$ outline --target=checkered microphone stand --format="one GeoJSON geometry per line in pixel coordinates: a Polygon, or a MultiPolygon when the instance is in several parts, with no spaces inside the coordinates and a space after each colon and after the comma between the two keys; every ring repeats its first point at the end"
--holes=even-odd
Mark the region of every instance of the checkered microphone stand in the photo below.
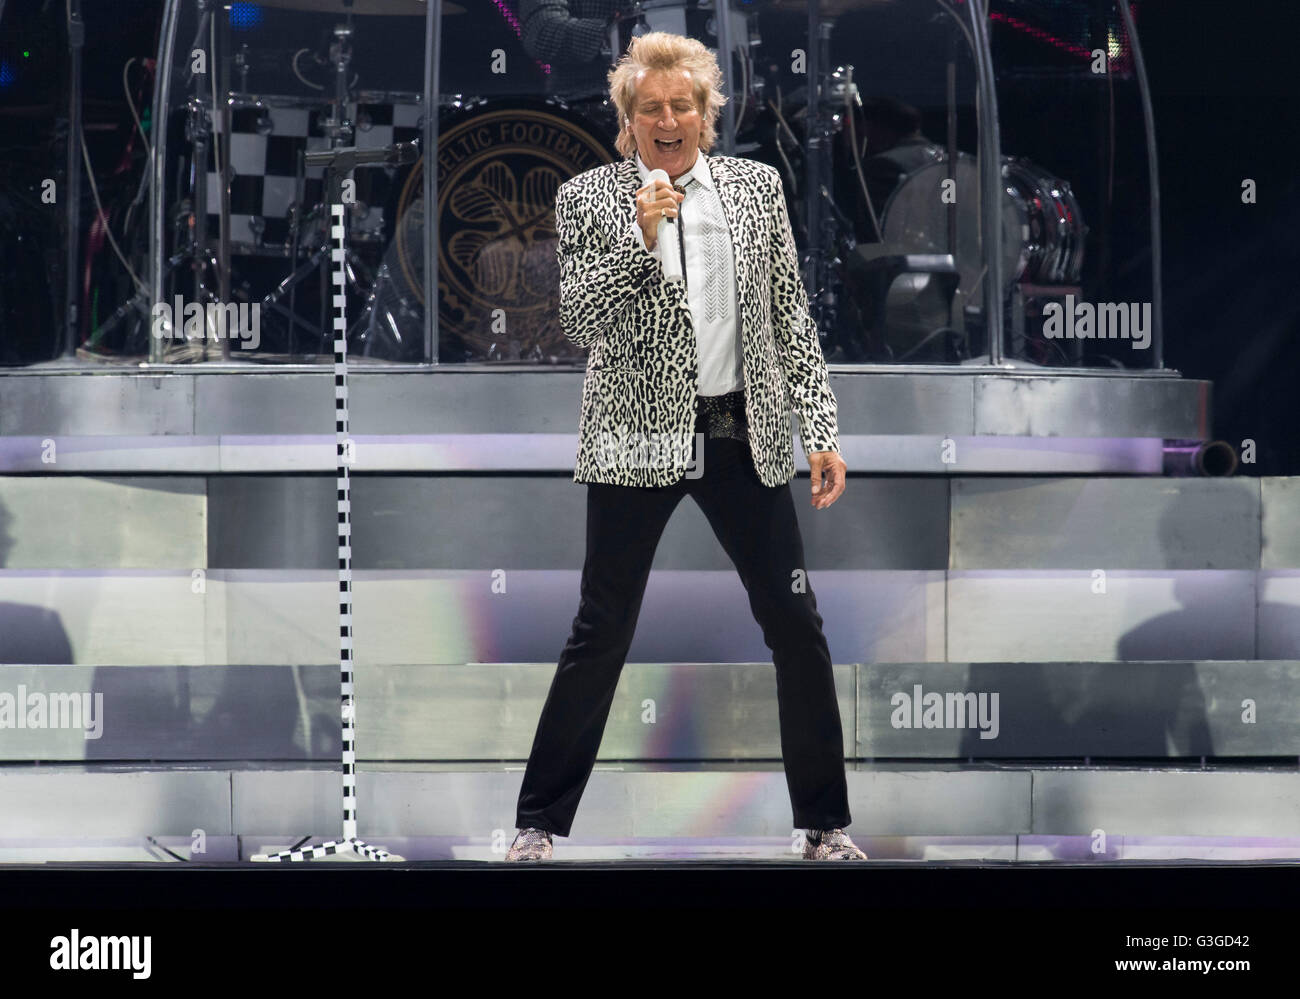
{"type": "Polygon", "coordinates": [[[357,838],[355,742],[355,713],[352,636],[352,598],[349,467],[353,460],[353,443],[348,436],[347,377],[346,264],[345,207],[341,202],[338,171],[330,171],[329,193],[332,221],[332,271],[334,318],[334,377],[336,408],[336,429],[339,595],[342,751],[342,802],[343,832],[341,840],[331,840],[316,846],[297,847],[271,854],[256,854],[250,860],[257,862],[300,862],[339,853],[354,853],[366,860],[399,862],[405,859],[357,838]]]}

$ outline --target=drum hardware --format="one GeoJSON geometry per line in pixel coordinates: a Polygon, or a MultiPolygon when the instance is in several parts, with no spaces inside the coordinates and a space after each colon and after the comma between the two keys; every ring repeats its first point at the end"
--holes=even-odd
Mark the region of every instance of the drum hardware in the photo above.
{"type": "MultiPolygon", "coordinates": [[[[340,201],[343,176],[359,168],[412,164],[418,159],[419,149],[415,143],[396,143],[379,149],[359,149],[355,147],[338,147],[323,151],[305,153],[300,157],[303,168],[320,167],[326,172],[324,207],[340,201]]],[[[318,270],[324,278],[328,276],[321,265],[329,260],[331,248],[327,227],[320,225],[316,230],[319,239],[309,256],[268,295],[261,301],[263,307],[286,318],[290,324],[290,354],[295,350],[294,331],[299,325],[318,336],[324,349],[327,330],[313,326],[296,315],[295,305],[296,287],[318,270]],[[290,300],[287,308],[281,303],[287,294],[290,300]]],[[[367,306],[355,327],[364,322],[368,329],[373,328],[373,307],[377,299],[376,287],[381,277],[373,274],[350,245],[345,250],[345,269],[348,285],[354,293],[367,295],[367,306]]],[[[301,223],[315,218],[324,219],[325,207],[302,216],[294,205],[295,212],[291,217],[291,261],[297,260],[301,223]]],[[[328,315],[329,282],[322,280],[323,316],[328,315]]]]}
{"type": "MultiPolygon", "coordinates": [[[[96,336],[100,338],[106,338],[131,316],[135,314],[144,322],[146,329],[151,329],[153,320],[149,302],[151,295],[150,290],[147,286],[143,286],[113,312],[98,328],[96,336]]],[[[164,263],[164,278],[186,259],[187,251],[183,249],[174,254],[164,263]]]]}
{"type": "MultiPolygon", "coordinates": [[[[186,187],[189,196],[180,202],[185,214],[177,245],[182,247],[177,256],[188,262],[193,279],[192,300],[205,307],[213,302],[220,303],[225,299],[225,278],[220,265],[224,255],[220,245],[214,253],[207,236],[207,198],[206,166],[210,147],[218,168],[218,175],[223,177],[227,168],[222,166],[219,145],[213,143],[213,114],[216,90],[214,75],[216,70],[215,53],[209,46],[217,0],[196,0],[198,23],[191,51],[203,50],[207,53],[209,73],[194,73],[192,65],[186,70],[192,89],[186,104],[185,134],[192,151],[186,187]],[[208,268],[216,277],[215,288],[208,281],[208,268]]],[[[207,360],[209,336],[205,335],[197,346],[188,348],[198,353],[200,359],[207,360]]],[[[224,359],[229,357],[228,339],[221,338],[221,352],[224,359]]],[[[224,225],[219,232],[219,239],[224,240],[227,236],[224,225]]],[[[163,360],[168,351],[162,346],[163,360]]],[[[178,261],[174,256],[169,264],[178,261]]]]}
{"type": "MultiPolygon", "coordinates": [[[[304,333],[312,344],[319,340],[320,330],[314,315],[305,320],[299,309],[299,287],[316,272],[302,254],[316,251],[329,224],[324,205],[320,166],[308,169],[303,154],[331,141],[324,128],[334,111],[329,100],[312,96],[234,93],[229,95],[231,137],[243,156],[234,161],[242,178],[241,187],[232,190],[231,249],[260,287],[251,299],[263,305],[262,313],[274,315],[292,357],[304,333]],[[252,258],[288,260],[280,272],[252,258]]],[[[355,201],[349,206],[350,292],[365,296],[371,289],[367,281],[385,242],[383,217],[395,167],[391,154],[394,143],[418,138],[423,105],[420,95],[412,92],[356,89],[344,112],[344,120],[354,120],[357,145],[373,158],[384,160],[385,171],[364,170],[356,175],[355,201]]],[[[232,277],[240,272],[240,262],[230,270],[232,277]]],[[[215,174],[209,174],[209,185],[218,183],[215,174]]]]}
{"type": "Polygon", "coordinates": [[[83,98],[83,54],[85,43],[85,25],[82,19],[81,0],[67,0],[66,13],[69,76],[68,103],[68,121],[66,173],[68,194],[62,235],[67,245],[65,261],[66,265],[63,305],[65,330],[63,357],[75,357],[78,343],[79,326],[78,293],[81,210],[82,160],[84,141],[83,98]]]}
{"type": "Polygon", "coordinates": [[[352,56],[352,43],[353,31],[350,24],[340,24],[333,29],[334,40],[329,49],[329,59],[334,71],[334,94],[331,104],[331,117],[323,123],[324,130],[334,147],[347,146],[353,138],[354,123],[346,119],[347,104],[349,95],[348,70],[352,56]]]}
{"type": "Polygon", "coordinates": [[[1064,301],[1066,295],[1082,297],[1082,286],[1055,284],[1049,285],[1036,284],[1028,281],[1017,281],[1011,286],[1010,301],[1012,347],[1019,343],[1026,354],[1033,346],[1039,353],[1036,363],[1047,364],[1046,350],[1049,346],[1065,364],[1076,366],[1082,364],[1084,341],[1080,339],[1072,339],[1062,342],[1041,336],[1035,337],[1027,322],[1028,317],[1042,318],[1041,302],[1050,301],[1064,301]],[[1066,349],[1067,344],[1071,351],[1067,354],[1066,349]]]}
{"type": "Polygon", "coordinates": [[[240,47],[234,57],[235,72],[240,76],[240,92],[248,93],[248,74],[250,70],[250,50],[247,43],[241,43],[240,47]]]}
{"type": "MultiPolygon", "coordinates": [[[[356,123],[347,117],[352,94],[349,76],[355,34],[350,15],[359,12],[348,6],[348,21],[334,26],[328,57],[333,73],[333,95],[329,102],[330,114],[320,124],[331,148],[325,152],[299,152],[295,180],[295,202],[290,206],[288,254],[292,271],[260,302],[264,308],[288,320],[290,354],[296,352],[296,334],[299,326],[317,336],[324,352],[328,332],[324,317],[329,315],[330,286],[327,266],[330,247],[326,214],[328,205],[342,197],[338,189],[312,210],[304,211],[305,172],[308,167],[324,167],[327,190],[341,187],[342,174],[358,166],[389,165],[415,161],[419,153],[414,145],[399,142],[379,149],[360,150],[349,144],[355,139],[356,123]],[[321,327],[317,327],[301,319],[296,313],[296,289],[314,273],[320,275],[321,327]],[[301,238],[306,225],[315,221],[318,241],[306,261],[296,266],[301,238]],[[282,304],[287,295],[288,307],[282,304]]],[[[373,291],[373,277],[351,244],[345,250],[345,272],[350,289],[359,294],[373,291]]],[[[399,13],[400,2],[364,4],[365,13],[399,13]]],[[[265,227],[256,227],[256,216],[250,222],[258,246],[265,227]]],[[[272,129],[268,114],[264,131],[259,117],[258,131],[269,134],[272,129]]],[[[320,3],[310,9],[335,10],[332,4],[320,3]]],[[[291,4],[292,9],[307,9],[291,4]]]]}
{"type": "MultiPolygon", "coordinates": [[[[361,315],[348,332],[348,336],[364,326],[366,333],[362,338],[363,348],[368,347],[377,329],[380,307],[398,343],[403,338],[389,306],[394,300],[393,284],[387,263],[383,261],[374,277],[367,276],[368,294],[361,315]]],[[[346,164],[342,170],[368,166],[394,166],[415,164],[419,159],[419,147],[416,142],[395,144],[380,150],[334,150],[332,156],[333,169],[338,170],[340,161],[346,164]]],[[[397,303],[402,309],[403,319],[415,314],[409,305],[399,299],[397,303]]],[[[350,258],[349,275],[352,270],[351,262],[358,259],[350,247],[347,252],[350,258]]],[[[327,192],[332,185],[329,180],[331,165],[326,165],[327,192]]],[[[319,157],[323,160],[325,154],[309,154],[308,159],[319,157]]]]}
{"type": "MultiPolygon", "coordinates": [[[[326,14],[369,16],[413,16],[424,17],[428,7],[427,0],[261,0],[263,6],[287,10],[326,14]]],[[[465,14],[466,8],[453,2],[444,2],[441,8],[444,15],[465,14]]]]}
{"type": "MultiPolygon", "coordinates": [[[[1084,241],[1088,231],[1068,183],[1055,177],[1025,158],[1003,156],[1002,169],[1004,198],[1001,206],[1003,299],[1017,308],[1053,289],[1062,296],[1079,282],[1083,264],[1084,241]],[[1022,284],[1035,291],[1017,296],[1017,288],[1022,284]]],[[[895,254],[943,254],[949,241],[949,207],[943,204],[942,189],[950,173],[957,180],[955,261],[961,279],[953,300],[964,318],[972,311],[984,312],[982,249],[977,199],[968,194],[979,189],[978,166],[974,156],[960,152],[955,164],[940,160],[926,164],[906,176],[885,204],[883,224],[884,243],[858,248],[864,256],[895,254]]],[[[1023,315],[1018,328],[1024,331],[1023,315]]]]}
{"type": "MultiPolygon", "coordinates": [[[[200,75],[187,66],[186,75],[192,89],[184,107],[186,138],[190,147],[189,169],[180,177],[179,188],[186,193],[178,203],[174,245],[181,248],[177,256],[163,262],[162,278],[186,261],[193,277],[192,301],[205,305],[226,302],[230,296],[229,278],[230,234],[229,187],[231,146],[229,128],[231,101],[219,110],[216,105],[218,59],[215,44],[215,12],[220,9],[217,0],[195,0],[198,16],[196,31],[190,50],[206,52],[208,72],[200,75]],[[207,233],[209,210],[207,166],[210,149],[221,194],[217,244],[212,247],[207,233]],[[216,139],[216,114],[223,115],[224,145],[216,139]]],[[[178,346],[168,339],[151,345],[150,358],[166,361],[169,355],[194,353],[199,361],[208,359],[210,335],[205,335],[200,343],[178,346]]],[[[236,70],[246,82],[249,54],[246,45],[233,59],[236,70]]],[[[222,336],[220,350],[222,359],[230,359],[230,340],[222,336]]]]}

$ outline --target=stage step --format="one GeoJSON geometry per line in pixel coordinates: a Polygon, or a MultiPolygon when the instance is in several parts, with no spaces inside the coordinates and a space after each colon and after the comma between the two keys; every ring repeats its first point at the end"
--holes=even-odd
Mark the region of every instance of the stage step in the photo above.
{"type": "MultiPolygon", "coordinates": [[[[1165,440],[1206,440],[1210,425],[1210,382],[1181,378],[1177,372],[878,365],[829,365],[842,447],[850,469],[937,474],[1000,473],[1161,474],[1165,440]]],[[[328,365],[203,364],[165,365],[127,371],[56,362],[0,373],[0,472],[84,473],[332,472],[335,466],[333,373],[328,365]]],[[[369,364],[354,358],[348,380],[350,424],[359,471],[573,473],[584,371],[545,366],[369,364]]]]}
{"type": "MultiPolygon", "coordinates": [[[[1300,661],[869,663],[833,667],[847,760],[1141,760],[1151,765],[1203,757],[1218,760],[1300,757],[1300,661]]],[[[340,757],[338,666],[11,666],[0,666],[0,761],[192,761],[270,759],[330,762],[340,757]]],[[[556,666],[554,662],[392,666],[360,663],[356,673],[358,759],[364,762],[526,760],[556,666]]],[[[781,758],[775,670],[771,663],[628,663],[619,678],[598,759],[668,763],[716,760],[761,761],[781,758]]]]}
{"type": "MultiPolygon", "coordinates": [[[[840,663],[1295,659],[1300,651],[1300,479],[1173,479],[854,475],[842,500],[826,512],[808,507],[806,478],[794,484],[810,579],[834,659],[840,663]]],[[[79,663],[112,666],[328,665],[337,661],[337,516],[333,475],[97,478],[43,475],[0,478],[0,663],[79,663]]],[[[585,492],[563,476],[491,476],[357,475],[352,478],[354,632],[357,661],[376,664],[556,661],[577,607],[585,537],[585,492]]],[[[752,662],[770,656],[735,571],[694,502],[681,503],[658,546],[629,662],[752,662]]]]}
{"type": "MultiPolygon", "coordinates": [[[[1296,767],[1211,767],[1167,768],[879,764],[850,766],[847,773],[855,838],[879,859],[1146,859],[1184,857],[1300,857],[1300,797],[1296,767]]],[[[233,860],[267,848],[282,849],[309,835],[320,841],[337,838],[340,830],[340,774],[321,768],[251,764],[239,767],[0,766],[0,860],[112,857],[168,860],[162,848],[193,859],[233,860]]],[[[689,766],[598,765],[586,789],[570,838],[557,838],[557,850],[572,860],[609,856],[788,857],[795,843],[784,773],[774,762],[765,766],[716,764],[689,766]]],[[[514,809],[522,775],[519,765],[389,765],[359,767],[360,836],[411,859],[498,859],[514,835],[514,809]]]]}

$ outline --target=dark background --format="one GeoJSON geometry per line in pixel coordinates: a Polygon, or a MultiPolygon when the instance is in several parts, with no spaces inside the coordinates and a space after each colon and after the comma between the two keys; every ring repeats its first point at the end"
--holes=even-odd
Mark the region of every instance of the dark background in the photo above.
{"type": "MultiPolygon", "coordinates": [[[[1214,435],[1239,447],[1246,438],[1256,441],[1258,463],[1241,467],[1241,474],[1300,475],[1300,437],[1294,380],[1300,371],[1300,249],[1300,188],[1295,100],[1299,6],[1292,0],[1253,0],[1232,4],[1193,0],[1137,0],[1139,32],[1154,93],[1163,204],[1166,365],[1190,377],[1214,381],[1214,435]],[[1241,184],[1248,177],[1258,185],[1258,204],[1241,204],[1241,184]]],[[[62,0],[6,0],[0,27],[0,358],[0,366],[25,364],[57,356],[56,304],[62,291],[60,213],[38,203],[39,179],[63,176],[60,126],[65,110],[66,56],[62,0]]],[[[143,156],[122,97],[122,63],[132,55],[153,59],[162,4],[157,0],[86,0],[85,115],[90,154],[105,201],[134,193],[143,156]]],[[[518,41],[489,0],[460,0],[470,12],[449,20],[443,75],[471,81],[468,71],[454,66],[457,36],[473,40],[476,52],[488,41],[525,60],[518,41]]],[[[1129,220],[1117,228],[1113,250],[1120,269],[1150,267],[1144,220],[1129,220]]],[[[1073,109],[1060,108],[1059,128],[1069,130],[1073,109]]],[[[481,93],[501,83],[484,76],[481,93]]],[[[86,191],[86,219],[93,209],[86,191]]]]}

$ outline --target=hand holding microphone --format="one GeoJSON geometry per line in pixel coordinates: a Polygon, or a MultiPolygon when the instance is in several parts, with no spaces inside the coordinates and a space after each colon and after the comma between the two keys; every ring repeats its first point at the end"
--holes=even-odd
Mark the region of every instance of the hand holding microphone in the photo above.
{"type": "Polygon", "coordinates": [[[677,224],[678,206],[685,195],[674,190],[666,172],[660,168],[650,172],[648,184],[637,191],[637,222],[642,230],[648,248],[653,249],[660,240],[664,241],[661,256],[665,276],[671,280],[682,280],[680,253],[680,236],[677,224]]]}

